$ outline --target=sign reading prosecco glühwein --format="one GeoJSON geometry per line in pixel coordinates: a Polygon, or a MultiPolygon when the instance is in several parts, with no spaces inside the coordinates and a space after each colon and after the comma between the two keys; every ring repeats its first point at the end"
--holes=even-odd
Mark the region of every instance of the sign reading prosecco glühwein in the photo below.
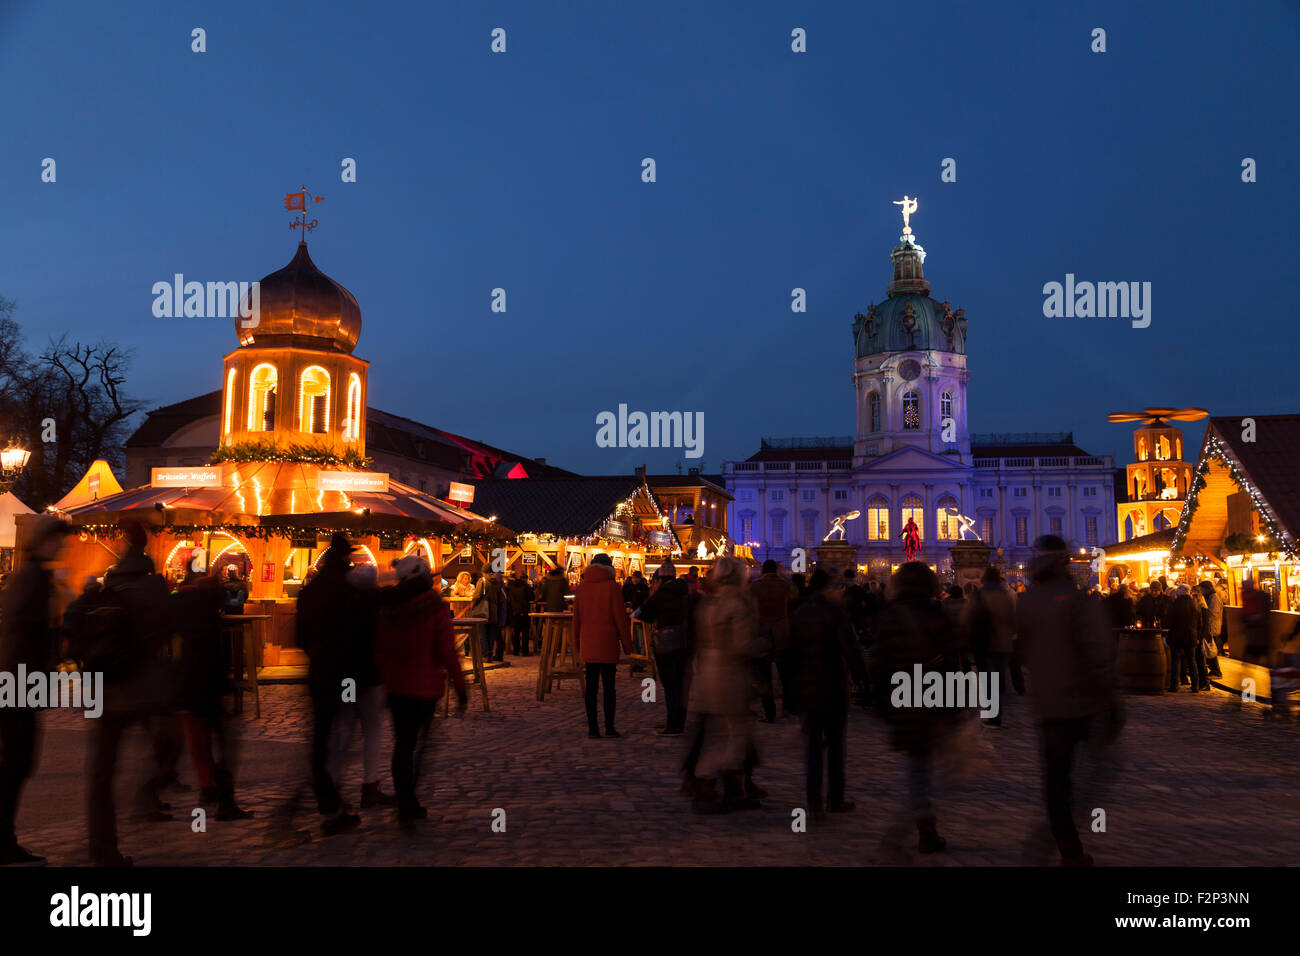
{"type": "Polygon", "coordinates": [[[389,485],[389,473],[350,471],[331,471],[321,470],[317,476],[317,487],[323,491],[360,492],[387,492],[389,485]]]}

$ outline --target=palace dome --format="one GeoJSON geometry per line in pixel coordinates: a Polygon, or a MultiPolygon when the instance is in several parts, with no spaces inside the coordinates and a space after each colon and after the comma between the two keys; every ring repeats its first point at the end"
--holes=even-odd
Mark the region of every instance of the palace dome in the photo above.
{"type": "Polygon", "coordinates": [[[900,244],[891,253],[894,269],[894,278],[887,287],[887,298],[882,304],[869,306],[866,314],[856,314],[853,328],[857,358],[881,353],[920,350],[934,350],[965,354],[966,318],[962,309],[953,310],[948,302],[940,302],[929,296],[930,286],[923,274],[924,250],[910,233],[901,237],[900,244]]]}
{"type": "Polygon", "coordinates": [[[243,324],[246,320],[236,316],[235,325],[241,347],[279,347],[288,346],[351,353],[358,341],[362,325],[359,305],[351,293],[319,270],[309,256],[306,242],[300,242],[295,256],[285,267],[264,277],[259,284],[259,320],[257,325],[245,328],[243,324]]]}

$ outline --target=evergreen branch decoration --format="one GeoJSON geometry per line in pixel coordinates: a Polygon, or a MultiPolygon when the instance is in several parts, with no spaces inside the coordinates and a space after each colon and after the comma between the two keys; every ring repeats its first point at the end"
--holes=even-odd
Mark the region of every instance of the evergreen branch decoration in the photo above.
{"type": "Polygon", "coordinates": [[[209,464],[228,462],[244,463],[267,462],[310,464],[321,466],[343,466],[367,469],[373,460],[360,455],[355,448],[350,448],[341,456],[323,447],[295,443],[282,447],[270,442],[241,442],[221,446],[213,452],[209,459],[209,464]]]}

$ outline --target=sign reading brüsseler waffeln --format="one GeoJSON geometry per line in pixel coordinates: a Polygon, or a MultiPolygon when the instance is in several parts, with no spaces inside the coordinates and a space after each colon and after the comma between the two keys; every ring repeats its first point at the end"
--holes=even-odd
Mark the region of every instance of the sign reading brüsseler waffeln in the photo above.
{"type": "Polygon", "coordinates": [[[317,476],[317,485],[320,490],[350,492],[387,492],[389,485],[389,473],[350,471],[331,471],[321,470],[317,476]]]}
{"type": "Polygon", "coordinates": [[[220,466],[178,466],[174,467],[155,467],[151,469],[151,487],[162,487],[202,488],[222,486],[222,475],[220,466]]]}

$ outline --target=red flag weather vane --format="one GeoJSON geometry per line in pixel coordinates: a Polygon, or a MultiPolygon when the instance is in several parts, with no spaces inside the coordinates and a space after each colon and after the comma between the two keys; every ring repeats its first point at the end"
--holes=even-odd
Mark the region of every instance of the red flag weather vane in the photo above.
{"type": "Polygon", "coordinates": [[[300,228],[302,241],[305,241],[305,232],[315,229],[319,221],[314,218],[308,221],[306,215],[307,208],[314,203],[323,202],[324,197],[310,194],[304,185],[301,191],[284,195],[285,209],[291,211],[297,211],[301,214],[290,224],[290,228],[300,228]]]}

